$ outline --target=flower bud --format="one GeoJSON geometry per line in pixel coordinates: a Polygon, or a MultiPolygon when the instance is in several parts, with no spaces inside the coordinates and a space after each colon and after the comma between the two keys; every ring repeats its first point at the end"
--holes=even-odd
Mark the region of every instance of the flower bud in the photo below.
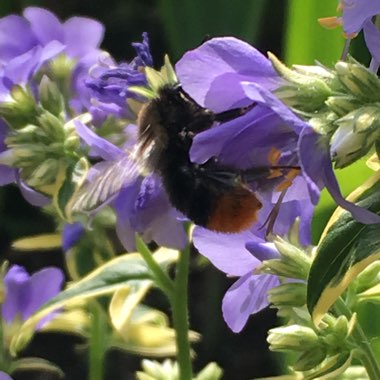
{"type": "Polygon", "coordinates": [[[290,325],[288,326],[276,328],[269,330],[269,334],[267,340],[270,345],[270,349],[276,351],[303,351],[317,347],[320,347],[319,339],[317,335],[314,330],[308,327],[297,325],[290,325]]]}
{"type": "Polygon", "coordinates": [[[354,110],[360,107],[362,103],[358,101],[358,99],[350,95],[338,95],[336,96],[331,96],[327,99],[325,103],[329,108],[332,111],[339,117],[341,117],[354,110]]]}
{"type": "Polygon", "coordinates": [[[333,77],[331,73],[322,67],[318,66],[294,66],[291,70],[272,54],[268,54],[269,57],[274,67],[281,77],[287,80],[288,83],[276,90],[276,95],[288,105],[304,112],[314,112],[323,107],[326,100],[331,93],[328,83],[333,77]]]}
{"type": "Polygon", "coordinates": [[[223,371],[222,370],[217,364],[213,362],[214,363],[209,363],[205,368],[201,370],[195,378],[194,380],[218,380],[222,378],[223,371]]]}
{"type": "Polygon", "coordinates": [[[268,301],[276,307],[281,306],[290,306],[297,307],[305,305],[306,301],[306,293],[307,289],[305,283],[286,283],[278,286],[269,290],[268,295],[268,301]]]}
{"type": "Polygon", "coordinates": [[[30,91],[20,86],[17,85],[12,88],[11,94],[11,101],[1,102],[0,107],[0,116],[5,118],[12,129],[18,129],[25,126],[27,124],[34,123],[38,114],[37,110],[37,106],[35,102],[34,98],[30,91]]]}
{"type": "Polygon", "coordinates": [[[369,150],[380,136],[380,107],[376,106],[368,106],[360,108],[349,113],[335,122],[338,126],[338,128],[333,135],[330,142],[331,148],[331,154],[337,168],[342,168],[354,162],[368,153],[369,150]]]}
{"type": "Polygon", "coordinates": [[[374,286],[379,284],[380,282],[380,261],[375,261],[364,269],[358,276],[356,280],[355,279],[356,291],[359,293],[369,289],[374,286]]]}
{"type": "Polygon", "coordinates": [[[280,238],[276,237],[274,240],[274,244],[281,255],[280,259],[275,259],[263,261],[262,267],[264,272],[290,278],[306,280],[311,266],[311,257],[305,252],[299,248],[280,238]]]}
{"type": "Polygon", "coordinates": [[[380,100],[380,82],[377,76],[367,68],[355,61],[351,60],[351,62],[346,62],[340,61],[335,66],[337,77],[341,85],[353,95],[363,102],[375,102],[380,100]]]}
{"type": "Polygon", "coordinates": [[[166,379],[179,380],[178,365],[177,363],[172,361],[168,359],[161,363],[154,361],[145,359],[141,361],[144,372],[140,372],[140,371],[136,373],[136,380],[162,380],[166,379]]]}
{"type": "Polygon", "coordinates": [[[59,90],[57,85],[53,82],[45,75],[44,75],[41,80],[39,88],[39,95],[41,104],[44,109],[48,111],[52,114],[58,116],[60,115],[64,108],[64,102],[63,97],[59,90]]]}
{"type": "Polygon", "coordinates": [[[61,120],[51,113],[45,110],[38,118],[39,124],[45,133],[47,138],[53,141],[61,142],[64,141],[65,136],[65,132],[63,128],[64,123],[61,120]]]}

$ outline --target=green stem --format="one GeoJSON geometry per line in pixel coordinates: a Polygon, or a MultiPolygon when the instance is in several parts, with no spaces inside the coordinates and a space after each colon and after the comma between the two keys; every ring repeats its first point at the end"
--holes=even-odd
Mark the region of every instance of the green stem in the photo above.
{"type": "Polygon", "coordinates": [[[155,260],[150,250],[138,235],[136,235],[136,243],[137,249],[147,264],[149,268],[152,272],[154,276],[155,280],[157,286],[161,288],[170,300],[174,297],[174,286],[173,282],[164,270],[160,266],[155,260]]]}
{"type": "MultiPolygon", "coordinates": [[[[354,329],[351,335],[351,339],[352,338],[359,351],[358,358],[366,369],[368,376],[370,380],[380,380],[380,369],[379,364],[376,359],[375,353],[373,352],[372,347],[359,322],[356,322],[354,329]]],[[[339,313],[346,316],[349,321],[352,317],[352,312],[347,306],[342,298],[339,298],[336,303],[335,307],[339,313]]]]}
{"type": "Polygon", "coordinates": [[[105,355],[107,350],[106,335],[107,324],[105,320],[104,316],[99,304],[95,301],[90,303],[91,319],[91,331],[89,341],[89,380],[103,380],[104,362],[105,355]]]}
{"type": "Polygon", "coordinates": [[[173,319],[173,323],[176,334],[177,355],[177,359],[179,367],[179,378],[182,380],[192,380],[192,368],[189,335],[188,306],[188,284],[189,264],[190,250],[189,247],[181,252],[177,265],[177,269],[175,283],[175,289],[174,298],[172,299],[173,319]]]}
{"type": "MultiPolygon", "coordinates": [[[[5,370],[6,362],[5,342],[4,339],[4,330],[3,332],[4,327],[4,323],[1,317],[0,318],[0,370],[5,370]]],[[[0,317],[1,315],[1,306],[0,304],[0,317]]]]}

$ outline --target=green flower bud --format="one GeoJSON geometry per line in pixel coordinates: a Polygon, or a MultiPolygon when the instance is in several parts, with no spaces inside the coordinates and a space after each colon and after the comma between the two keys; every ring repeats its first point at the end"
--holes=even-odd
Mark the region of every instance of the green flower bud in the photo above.
{"type": "Polygon", "coordinates": [[[305,280],[307,279],[311,264],[311,257],[301,249],[278,237],[274,238],[274,244],[281,255],[281,259],[275,259],[263,261],[262,268],[262,272],[269,273],[285,277],[305,280]]]}
{"type": "Polygon", "coordinates": [[[331,96],[327,99],[325,103],[329,108],[332,111],[338,116],[336,117],[341,117],[354,110],[360,107],[361,106],[361,102],[356,98],[350,95],[338,95],[336,96],[331,96]]]}
{"type": "Polygon", "coordinates": [[[375,102],[380,100],[380,82],[377,76],[367,68],[355,61],[351,60],[350,62],[339,61],[335,66],[337,77],[340,83],[354,96],[365,102],[375,102]]]}
{"type": "Polygon", "coordinates": [[[299,371],[307,371],[312,369],[321,363],[326,357],[326,351],[324,347],[320,346],[318,346],[305,351],[301,354],[294,365],[292,366],[294,370],[299,371]]]}
{"type": "Polygon", "coordinates": [[[338,127],[331,139],[331,150],[333,159],[337,168],[342,168],[354,162],[368,153],[369,150],[380,136],[380,107],[376,106],[368,106],[360,108],[349,113],[335,122],[338,127]]]}
{"type": "Polygon", "coordinates": [[[0,103],[0,116],[4,117],[8,122],[11,128],[18,129],[32,122],[34,122],[38,113],[37,106],[34,99],[33,95],[29,90],[17,85],[12,88],[11,93],[11,99],[8,101],[0,103]]]}
{"type": "Polygon", "coordinates": [[[64,145],[64,149],[69,152],[75,152],[80,146],[80,140],[79,136],[75,135],[71,135],[65,139],[64,145]]]}
{"type": "Polygon", "coordinates": [[[154,361],[144,359],[142,361],[142,365],[144,372],[140,372],[140,371],[136,373],[136,379],[139,380],[180,380],[179,377],[178,364],[168,359],[161,363],[154,361]]]}
{"type": "Polygon", "coordinates": [[[305,283],[286,283],[278,286],[269,290],[268,295],[268,299],[270,303],[277,307],[280,306],[292,306],[297,307],[305,305],[306,301],[306,295],[307,289],[305,283]]]}
{"type": "Polygon", "coordinates": [[[276,328],[269,330],[269,334],[267,340],[270,345],[270,349],[274,351],[298,351],[303,352],[303,351],[319,347],[321,346],[318,336],[313,329],[304,326],[296,325],[290,325],[288,326],[276,328]]]}
{"type": "Polygon", "coordinates": [[[50,70],[53,77],[58,79],[59,80],[64,80],[67,78],[71,77],[72,70],[75,67],[76,61],[64,54],[60,54],[60,55],[56,57],[52,60],[49,62],[50,66],[50,70]]]}
{"type": "Polygon", "coordinates": [[[223,371],[222,370],[216,363],[209,363],[205,368],[201,370],[195,378],[194,380],[218,380],[222,378],[223,371]]]}
{"type": "Polygon", "coordinates": [[[41,104],[44,109],[48,111],[52,114],[58,116],[64,109],[64,100],[62,95],[59,90],[58,86],[53,82],[45,75],[44,75],[41,80],[39,88],[39,95],[41,104]]]}
{"type": "Polygon", "coordinates": [[[358,293],[363,292],[367,290],[380,283],[380,261],[375,261],[364,269],[358,276],[356,280],[355,279],[356,290],[358,293]]]}
{"type": "Polygon", "coordinates": [[[48,111],[44,111],[38,118],[38,122],[42,129],[45,133],[49,140],[56,142],[63,142],[65,138],[65,132],[63,128],[64,123],[58,118],[54,115],[48,111]]]}
{"type": "Polygon", "coordinates": [[[274,67],[279,74],[290,83],[277,89],[275,94],[288,105],[297,109],[303,112],[314,112],[324,107],[326,99],[332,94],[331,90],[328,84],[333,78],[332,73],[324,68],[319,66],[294,66],[291,70],[273,55],[269,53],[268,55],[274,67]]]}

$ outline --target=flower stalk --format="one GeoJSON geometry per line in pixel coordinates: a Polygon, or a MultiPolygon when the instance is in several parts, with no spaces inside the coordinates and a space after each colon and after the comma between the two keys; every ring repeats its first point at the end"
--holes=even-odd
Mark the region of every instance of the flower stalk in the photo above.
{"type": "Polygon", "coordinates": [[[190,346],[189,338],[188,301],[188,284],[189,268],[190,248],[189,246],[181,252],[177,266],[177,269],[175,283],[175,292],[172,301],[173,324],[176,332],[177,357],[177,361],[179,365],[179,378],[182,380],[191,380],[193,376],[192,369],[190,346]]]}
{"type": "MultiPolygon", "coordinates": [[[[375,354],[369,341],[358,321],[355,326],[352,332],[351,337],[358,349],[355,352],[358,358],[366,369],[368,376],[369,380],[375,380],[380,379],[380,367],[375,354]]],[[[337,312],[341,315],[345,315],[350,320],[352,316],[351,310],[347,306],[342,298],[339,298],[334,306],[337,312]]]]}

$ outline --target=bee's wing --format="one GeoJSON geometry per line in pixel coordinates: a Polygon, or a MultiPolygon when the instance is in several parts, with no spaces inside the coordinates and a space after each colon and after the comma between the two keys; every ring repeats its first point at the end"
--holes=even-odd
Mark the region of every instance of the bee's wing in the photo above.
{"type": "Polygon", "coordinates": [[[88,181],[84,184],[74,196],[71,205],[72,211],[86,211],[88,212],[94,210],[103,204],[107,203],[123,188],[133,183],[141,173],[141,163],[134,160],[127,155],[117,160],[113,161],[102,162],[94,166],[94,172],[88,177],[88,181]]]}

